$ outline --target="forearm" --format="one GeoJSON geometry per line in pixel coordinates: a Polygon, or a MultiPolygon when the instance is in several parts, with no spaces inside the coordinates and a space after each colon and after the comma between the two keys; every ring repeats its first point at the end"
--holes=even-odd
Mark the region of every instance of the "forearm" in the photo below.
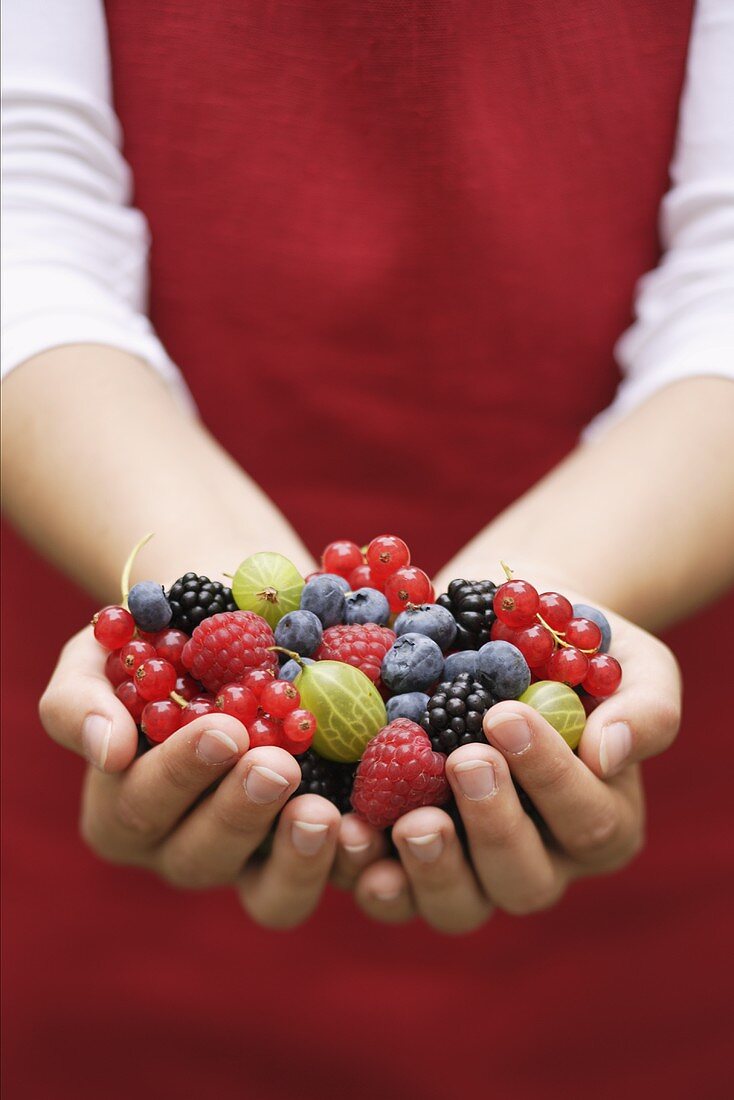
{"type": "Polygon", "coordinates": [[[246,555],[267,548],[281,551],[304,571],[312,567],[308,551],[279,511],[211,437],[200,422],[180,408],[163,382],[145,364],[123,352],[100,346],[69,346],[48,351],[15,370],[3,384],[5,423],[3,446],[4,508],[23,534],[62,569],[102,600],[117,597],[121,567],[132,545],[148,530],[157,534],[145,550],[137,576],[159,577],[169,582],[190,569],[216,576],[235,568],[246,555]]]}
{"type": "Polygon", "coordinates": [[[464,575],[496,575],[500,558],[529,573],[534,569],[539,582],[565,584],[590,596],[644,626],[658,630],[712,599],[734,579],[734,386],[726,380],[700,377],[666,387],[607,432],[599,441],[582,445],[477,536],[442,572],[442,580],[464,575]]]}

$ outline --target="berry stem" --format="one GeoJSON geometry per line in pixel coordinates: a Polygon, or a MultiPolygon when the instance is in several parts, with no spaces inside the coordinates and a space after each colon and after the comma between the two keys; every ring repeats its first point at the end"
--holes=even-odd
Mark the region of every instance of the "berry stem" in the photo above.
{"type": "Polygon", "coordinates": [[[221,575],[222,575],[228,579],[233,580],[234,580],[234,575],[228,572],[224,571],[223,570],[221,575]]]}
{"type": "Polygon", "coordinates": [[[514,573],[507,563],[500,559],[500,564],[503,571],[508,581],[512,580],[514,573]]]}
{"type": "Polygon", "coordinates": [[[188,705],[188,701],[181,695],[175,691],[171,691],[169,695],[169,699],[176,703],[179,707],[184,708],[188,705]]]}
{"type": "Polygon", "coordinates": [[[545,629],[551,634],[558,645],[564,648],[569,648],[576,649],[580,652],[587,655],[592,655],[596,653],[597,649],[592,649],[586,650],[573,646],[565,640],[565,634],[554,630],[542,617],[538,612],[535,617],[545,629]]]}
{"type": "Polygon", "coordinates": [[[303,670],[306,666],[300,654],[287,648],[275,645],[277,646],[268,646],[268,651],[284,653],[290,658],[296,661],[303,670]]]}
{"type": "Polygon", "coordinates": [[[130,578],[133,565],[137,556],[140,551],[154,536],[154,532],[149,532],[134,546],[123,568],[121,579],[121,594],[122,598],[121,603],[124,608],[128,610],[128,600],[130,585],[130,578]]]}

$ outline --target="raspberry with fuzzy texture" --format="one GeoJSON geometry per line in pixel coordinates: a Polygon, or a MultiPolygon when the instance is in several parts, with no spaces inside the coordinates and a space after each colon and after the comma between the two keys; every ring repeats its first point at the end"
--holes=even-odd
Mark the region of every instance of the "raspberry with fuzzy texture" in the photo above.
{"type": "Polygon", "coordinates": [[[251,668],[277,670],[277,656],[268,648],[276,645],[272,629],[262,617],[250,611],[236,611],[217,614],[205,619],[195,630],[183,649],[182,663],[195,679],[199,681],[211,692],[218,692],[224,685],[237,681],[251,668]]]}
{"type": "Polygon", "coordinates": [[[384,656],[397,639],[395,633],[388,628],[372,623],[332,626],[324,631],[322,643],[314,655],[317,660],[328,660],[341,661],[359,669],[375,684],[379,686],[381,666],[384,656]]]}
{"type": "Polygon", "coordinates": [[[433,751],[429,738],[421,727],[408,719],[400,718],[393,721],[369,741],[357,768],[351,800],[354,810],[375,828],[388,828],[408,811],[422,806],[441,805],[449,799],[450,791],[445,775],[446,755],[433,751]]]}

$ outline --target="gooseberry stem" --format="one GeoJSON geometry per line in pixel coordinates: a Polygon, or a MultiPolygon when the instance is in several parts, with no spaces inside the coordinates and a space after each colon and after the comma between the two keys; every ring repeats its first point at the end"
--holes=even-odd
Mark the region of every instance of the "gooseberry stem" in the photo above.
{"type": "Polygon", "coordinates": [[[277,645],[268,647],[268,651],[284,653],[291,659],[295,660],[299,665],[303,669],[307,667],[300,654],[299,653],[277,645]]]}
{"type": "Polygon", "coordinates": [[[155,532],[150,532],[143,537],[133,548],[123,568],[121,579],[121,603],[124,608],[128,609],[129,584],[131,572],[136,558],[141,549],[153,538],[155,532]]]}

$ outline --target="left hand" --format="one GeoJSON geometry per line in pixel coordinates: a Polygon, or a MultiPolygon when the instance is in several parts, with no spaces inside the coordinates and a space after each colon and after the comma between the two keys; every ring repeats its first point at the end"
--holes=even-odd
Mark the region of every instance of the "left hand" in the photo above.
{"type": "Polygon", "coordinates": [[[577,755],[536,711],[515,701],[500,702],[486,715],[484,729],[489,744],[472,744],[459,748],[448,757],[447,775],[466,829],[471,861],[464,856],[452,819],[440,808],[426,807],[409,812],[394,825],[392,833],[401,861],[378,860],[361,873],[356,888],[357,902],[370,917],[390,923],[408,920],[417,914],[435,929],[447,933],[463,933],[479,927],[497,907],[515,915],[531,913],[555,905],[571,882],[584,877],[612,872],[626,865],[644,844],[644,801],[639,762],[667,750],[678,732],[681,710],[681,682],[676,660],[665,644],[621,617],[606,612],[613,627],[612,654],[622,663],[623,679],[616,693],[601,703],[588,719],[577,755]],[[512,779],[525,790],[546,823],[550,836],[545,838],[522,807],[512,779]]]}

